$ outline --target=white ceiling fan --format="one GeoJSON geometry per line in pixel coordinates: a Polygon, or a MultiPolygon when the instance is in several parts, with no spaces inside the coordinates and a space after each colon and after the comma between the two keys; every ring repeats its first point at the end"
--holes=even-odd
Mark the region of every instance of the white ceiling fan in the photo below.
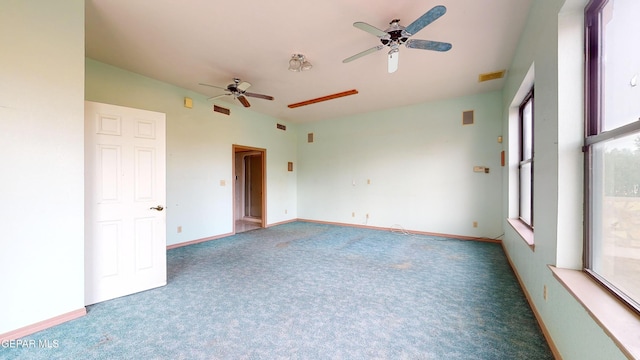
{"type": "Polygon", "coordinates": [[[374,35],[380,39],[381,44],[347,58],[343,60],[343,63],[347,63],[369,54],[379,51],[385,47],[389,47],[388,58],[388,72],[392,73],[396,71],[398,67],[399,46],[403,44],[408,48],[446,52],[452,48],[452,44],[448,43],[428,40],[410,39],[409,38],[437,19],[444,15],[446,11],[446,6],[439,5],[434,7],[428,11],[406,27],[399,25],[400,20],[396,19],[392,20],[389,27],[384,31],[366,23],[362,22],[355,22],[353,26],[374,35]]]}
{"type": "Polygon", "coordinates": [[[225,96],[232,96],[236,99],[240,101],[244,107],[250,107],[250,104],[246,97],[251,97],[264,99],[269,100],[274,100],[273,96],[249,92],[245,91],[252,85],[249,82],[242,81],[238,78],[234,78],[234,83],[230,84],[225,88],[220,87],[204,83],[199,83],[199,85],[207,86],[219,89],[226,90],[228,93],[221,94],[210,98],[207,100],[211,100],[225,96]]]}

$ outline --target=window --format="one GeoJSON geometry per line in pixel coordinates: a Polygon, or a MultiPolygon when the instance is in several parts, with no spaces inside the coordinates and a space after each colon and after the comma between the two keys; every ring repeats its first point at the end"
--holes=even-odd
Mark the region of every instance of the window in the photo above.
{"type": "Polygon", "coordinates": [[[585,230],[585,270],[633,308],[640,312],[640,85],[640,49],[629,41],[631,34],[640,34],[640,22],[636,21],[640,10],[640,0],[592,0],[586,8],[586,40],[587,51],[586,78],[587,114],[585,148],[586,213],[585,230]]]}
{"type": "Polygon", "coordinates": [[[534,98],[532,89],[527,95],[521,104],[519,108],[520,155],[519,164],[519,219],[533,229],[533,153],[534,155],[533,142],[534,113],[533,108],[534,98]]]}

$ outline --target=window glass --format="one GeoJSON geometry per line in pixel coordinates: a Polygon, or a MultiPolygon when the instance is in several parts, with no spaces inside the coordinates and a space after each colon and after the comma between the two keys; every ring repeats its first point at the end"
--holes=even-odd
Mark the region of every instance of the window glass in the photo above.
{"type": "Polygon", "coordinates": [[[520,173],[520,219],[532,227],[532,200],[531,196],[532,190],[532,172],[531,163],[527,163],[522,165],[521,164],[520,173]]]}
{"type": "Polygon", "coordinates": [[[640,133],[634,133],[627,136],[595,144],[592,149],[592,188],[591,199],[593,214],[591,227],[593,241],[591,261],[591,269],[618,289],[634,299],[640,299],[640,133]]]}
{"type": "Polygon", "coordinates": [[[534,96],[533,88],[527,95],[521,104],[519,109],[520,125],[520,152],[519,175],[519,218],[533,229],[533,158],[534,154],[533,143],[534,114],[533,110],[534,96]]]}
{"type": "Polygon", "coordinates": [[[592,0],[587,7],[586,15],[587,35],[587,62],[586,71],[588,118],[587,123],[586,153],[588,164],[585,168],[586,189],[588,188],[585,249],[585,267],[588,272],[633,307],[640,312],[640,47],[628,40],[640,37],[640,23],[637,19],[640,12],[640,0],[592,0]]]}
{"type": "Polygon", "coordinates": [[[522,110],[522,142],[523,140],[522,149],[522,160],[531,159],[533,156],[533,103],[531,98],[525,104],[522,110]]]}
{"type": "Polygon", "coordinates": [[[607,131],[638,120],[640,116],[640,47],[637,42],[640,38],[640,0],[609,0],[602,10],[601,15],[602,29],[601,58],[603,109],[602,130],[607,131]],[[631,41],[626,40],[636,39],[631,41]]]}

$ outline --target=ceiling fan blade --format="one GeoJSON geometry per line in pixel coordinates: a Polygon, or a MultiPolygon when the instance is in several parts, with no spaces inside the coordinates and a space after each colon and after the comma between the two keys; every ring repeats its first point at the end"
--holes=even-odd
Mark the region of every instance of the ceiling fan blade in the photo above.
{"type": "Polygon", "coordinates": [[[405,28],[405,31],[409,36],[415,34],[431,23],[436,20],[440,17],[445,14],[446,10],[446,6],[439,5],[434,7],[428,11],[405,28]]]}
{"type": "Polygon", "coordinates": [[[241,102],[244,107],[250,107],[250,103],[248,101],[245,96],[242,95],[237,97],[237,99],[241,102]]]}
{"type": "Polygon", "coordinates": [[[380,50],[385,47],[383,46],[385,45],[379,45],[359,53],[347,58],[342,61],[343,63],[347,63],[357,59],[364,56],[375,52],[380,50]]]}
{"type": "Polygon", "coordinates": [[[389,34],[386,33],[386,32],[373,26],[363,22],[354,22],[353,26],[371,34],[378,37],[383,37],[389,34]]]}
{"type": "Polygon", "coordinates": [[[243,94],[246,96],[258,98],[269,100],[274,100],[274,97],[272,96],[261,94],[246,92],[243,94]]]}
{"type": "Polygon", "coordinates": [[[227,88],[220,87],[213,85],[203,83],[199,83],[199,85],[201,85],[215,88],[225,90],[227,90],[227,88]]]}
{"type": "Polygon", "coordinates": [[[405,45],[409,48],[429,50],[444,52],[448,51],[452,48],[452,44],[443,42],[431,41],[427,40],[409,39],[405,45]]]}
{"type": "Polygon", "coordinates": [[[228,94],[222,94],[208,98],[207,100],[212,100],[226,96],[232,95],[230,94],[226,93],[228,94]]]}
{"type": "Polygon", "coordinates": [[[246,82],[241,82],[241,83],[237,85],[237,89],[243,92],[247,90],[251,85],[250,83],[246,82]]]}

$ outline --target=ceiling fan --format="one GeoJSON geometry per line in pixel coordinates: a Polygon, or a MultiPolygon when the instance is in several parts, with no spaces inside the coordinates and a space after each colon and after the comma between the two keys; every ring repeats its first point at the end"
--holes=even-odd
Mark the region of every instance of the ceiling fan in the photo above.
{"type": "Polygon", "coordinates": [[[392,73],[396,71],[398,67],[398,62],[399,46],[403,44],[409,48],[446,52],[452,48],[452,44],[448,43],[428,40],[410,39],[409,38],[446,13],[446,6],[438,5],[428,11],[406,27],[399,25],[400,20],[396,19],[392,20],[389,27],[384,31],[366,23],[362,22],[355,22],[353,26],[376,36],[380,39],[381,44],[347,58],[343,60],[343,63],[347,63],[369,54],[379,51],[385,47],[389,47],[388,58],[388,72],[392,73]]]}
{"type": "Polygon", "coordinates": [[[203,83],[199,83],[199,85],[207,86],[220,89],[228,91],[227,93],[221,94],[210,98],[207,100],[211,100],[225,96],[232,96],[240,101],[244,107],[250,107],[250,104],[246,97],[251,97],[264,99],[269,100],[274,100],[273,96],[255,93],[247,92],[246,91],[251,85],[249,82],[242,81],[238,78],[234,78],[234,83],[230,84],[225,88],[203,83]]]}

